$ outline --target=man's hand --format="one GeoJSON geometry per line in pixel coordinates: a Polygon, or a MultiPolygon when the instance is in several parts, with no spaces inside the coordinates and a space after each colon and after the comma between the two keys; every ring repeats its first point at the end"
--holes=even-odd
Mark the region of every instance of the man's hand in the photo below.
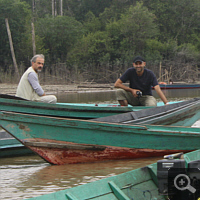
{"type": "Polygon", "coordinates": [[[141,92],[140,90],[132,89],[131,88],[131,92],[134,97],[138,97],[137,93],[138,91],[141,92]]]}

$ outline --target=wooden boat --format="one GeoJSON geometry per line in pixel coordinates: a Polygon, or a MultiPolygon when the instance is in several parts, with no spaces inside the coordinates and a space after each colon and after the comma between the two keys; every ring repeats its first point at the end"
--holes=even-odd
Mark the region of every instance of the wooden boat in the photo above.
{"type": "MultiPolygon", "coordinates": [[[[30,200],[49,200],[47,199],[55,200],[59,199],[72,200],[93,199],[91,200],[138,200],[149,199],[154,200],[177,199],[185,200],[194,199],[198,199],[199,191],[199,185],[195,185],[195,181],[192,180],[197,180],[195,176],[199,177],[199,172],[194,172],[190,174],[191,167],[195,165],[195,170],[198,171],[199,162],[200,158],[200,150],[198,150],[182,155],[184,156],[177,159],[172,159],[168,160],[166,159],[160,160],[156,163],[151,164],[144,167],[133,170],[114,176],[106,178],[99,180],[75,187],[40,196],[29,199],[30,200]],[[194,194],[185,188],[185,191],[181,190],[176,189],[175,186],[172,184],[168,187],[168,172],[166,172],[168,169],[163,170],[159,165],[165,163],[163,164],[172,163],[183,163],[186,167],[184,168],[187,175],[191,180],[190,187],[196,190],[194,194]],[[173,194],[169,188],[175,189],[173,194]],[[166,189],[166,193],[163,193],[163,188],[166,189]],[[180,198],[182,194],[184,198],[180,198]],[[164,176],[160,176],[161,173],[164,176]]],[[[180,173],[171,178],[175,181],[176,178],[180,173]]],[[[173,168],[171,166],[171,171],[173,168]]],[[[184,169],[178,168],[180,170],[184,169]]]]}
{"type": "MultiPolygon", "coordinates": [[[[130,106],[126,107],[124,106],[120,106],[117,104],[84,104],[64,103],[50,104],[46,103],[30,101],[17,97],[11,95],[1,94],[0,95],[0,110],[10,111],[40,115],[55,116],[84,119],[89,119],[109,116],[128,112],[132,111],[136,111],[149,108],[151,107],[137,106],[133,106],[135,107],[130,106]]],[[[160,106],[165,105],[161,102],[158,102],[158,106],[160,106]]],[[[177,102],[170,102],[172,104],[177,102]]]]}
{"type": "Polygon", "coordinates": [[[94,119],[94,121],[110,122],[114,123],[133,124],[148,124],[163,125],[184,126],[192,126],[199,118],[200,120],[200,111],[199,113],[200,105],[200,99],[198,98],[194,98],[194,99],[169,105],[169,106],[156,107],[135,112],[130,112],[123,114],[115,115],[111,117],[105,117],[94,119]]]}
{"type": "MultiPolygon", "coordinates": [[[[163,125],[154,125],[152,120],[152,124],[139,124],[121,122],[113,122],[114,117],[110,115],[110,122],[99,119],[89,120],[81,120],[67,118],[44,116],[3,111],[0,112],[0,123],[2,128],[19,140],[23,144],[38,154],[48,162],[54,164],[65,164],[74,163],[93,162],[105,160],[123,159],[158,156],[168,153],[172,153],[177,151],[191,151],[199,148],[200,138],[200,129],[195,127],[189,127],[200,118],[200,114],[199,110],[200,106],[200,99],[194,99],[189,101],[178,103],[179,107],[185,105],[189,110],[185,109],[174,109],[174,104],[162,107],[163,108],[172,108],[170,113],[163,111],[163,118],[168,121],[172,118],[170,124],[175,126],[163,125]],[[173,118],[173,116],[179,117],[179,122],[173,118]],[[187,106],[187,103],[194,106],[187,106]],[[176,124],[181,124],[181,126],[177,126],[176,124]]],[[[124,114],[128,120],[141,117],[143,112],[144,111],[138,111],[124,114]],[[129,117],[126,116],[130,113],[129,117]]],[[[159,107],[147,109],[147,116],[150,112],[149,118],[151,119],[153,114],[153,109],[157,114],[159,107]]],[[[161,116],[157,118],[162,124],[163,120],[161,116]]]]}
{"type": "MultiPolygon", "coordinates": [[[[163,90],[166,89],[196,89],[200,88],[200,84],[159,84],[161,89],[163,90]]],[[[154,89],[153,87],[152,89],[154,89]]]]}
{"type": "MultiPolygon", "coordinates": [[[[135,107],[130,106],[128,107],[122,107],[116,104],[82,104],[64,103],[50,104],[38,102],[29,101],[12,95],[0,94],[0,110],[10,111],[14,111],[18,112],[41,115],[56,116],[85,119],[88,119],[100,117],[114,115],[127,112],[150,108],[150,107],[135,106],[135,107]]],[[[23,155],[32,152],[28,149],[13,137],[6,133],[6,139],[3,133],[0,132],[0,138],[3,137],[0,141],[1,149],[1,153],[0,157],[13,156],[19,155],[23,155]]],[[[161,102],[158,102],[158,106],[165,105],[161,102]]],[[[174,101],[170,103],[175,103],[174,101]]]]}
{"type": "Polygon", "coordinates": [[[20,142],[13,137],[5,131],[3,130],[1,130],[0,133],[0,158],[6,157],[10,157],[26,155],[27,155],[35,153],[26,147],[20,142]]]}

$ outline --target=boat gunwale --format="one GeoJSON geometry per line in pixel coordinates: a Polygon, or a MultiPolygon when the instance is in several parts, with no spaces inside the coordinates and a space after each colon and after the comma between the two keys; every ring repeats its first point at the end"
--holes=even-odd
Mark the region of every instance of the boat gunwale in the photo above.
{"type": "MultiPolygon", "coordinates": [[[[136,124],[136,125],[113,123],[97,121],[77,119],[79,120],[77,120],[69,118],[51,117],[47,116],[41,116],[30,114],[26,114],[18,113],[14,112],[0,111],[0,122],[1,120],[22,122],[22,124],[30,123],[33,124],[40,124],[50,126],[54,126],[54,125],[58,126],[76,128],[81,129],[85,129],[106,130],[108,126],[109,127],[112,127],[112,131],[111,129],[110,132],[115,132],[115,130],[119,131],[123,129],[123,133],[124,132],[131,134],[139,134],[146,135],[150,134],[157,135],[158,132],[162,132],[162,136],[167,135],[176,136],[181,134],[185,134],[185,136],[193,135],[196,136],[200,134],[200,129],[196,127],[179,126],[157,125],[152,125],[146,124],[140,125],[136,124]],[[19,117],[25,115],[27,115],[26,119],[26,123],[25,121],[19,117]],[[9,116],[7,119],[2,118],[2,112],[4,117],[7,113],[9,116]],[[132,133],[131,130],[135,130],[134,129],[138,130],[138,133],[132,133]],[[13,120],[10,116],[19,116],[13,120]],[[49,124],[48,119],[52,119],[51,124],[49,124]],[[36,120],[36,122],[33,122],[32,118],[36,120]],[[43,119],[42,121],[37,119],[39,118],[43,119]],[[74,125],[77,123],[78,121],[78,125],[74,125]]],[[[4,129],[3,125],[1,127],[4,129]]]]}

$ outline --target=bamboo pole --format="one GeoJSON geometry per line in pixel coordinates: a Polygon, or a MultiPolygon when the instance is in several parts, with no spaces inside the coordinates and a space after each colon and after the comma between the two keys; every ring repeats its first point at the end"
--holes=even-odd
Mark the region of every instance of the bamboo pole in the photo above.
{"type": "Polygon", "coordinates": [[[11,33],[9,25],[8,18],[5,18],[5,21],[8,35],[10,46],[12,57],[15,70],[15,72],[17,76],[18,82],[20,78],[20,77],[18,68],[15,55],[14,50],[12,39],[11,33]]]}

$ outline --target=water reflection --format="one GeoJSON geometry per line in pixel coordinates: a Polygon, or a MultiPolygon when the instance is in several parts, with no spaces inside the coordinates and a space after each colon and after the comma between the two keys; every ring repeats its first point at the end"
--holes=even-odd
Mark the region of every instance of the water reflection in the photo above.
{"type": "MultiPolygon", "coordinates": [[[[59,93],[57,94],[58,100],[58,102],[73,103],[117,103],[115,92],[115,90],[110,90],[112,91],[105,91],[87,92],[67,93],[59,93]]],[[[197,97],[200,97],[200,90],[198,89],[175,89],[173,90],[162,90],[168,100],[173,101],[185,100],[197,97]]],[[[153,91],[153,96],[158,100],[156,101],[161,101],[159,97],[155,91],[153,91]]]]}
{"type": "Polygon", "coordinates": [[[86,92],[68,93],[59,93],[57,94],[58,102],[71,103],[101,103],[99,102],[107,103],[105,102],[112,103],[117,103],[115,93],[115,91],[105,91],[103,92],[86,92]]]}
{"type": "Polygon", "coordinates": [[[1,163],[0,167],[1,173],[0,181],[1,199],[10,199],[14,200],[19,199],[29,198],[61,190],[95,181],[107,177],[112,176],[144,166],[156,162],[159,158],[127,160],[114,161],[95,163],[78,164],[62,165],[52,165],[45,163],[40,157],[33,155],[35,156],[12,158],[15,160],[7,159],[1,159],[1,163]]]}

